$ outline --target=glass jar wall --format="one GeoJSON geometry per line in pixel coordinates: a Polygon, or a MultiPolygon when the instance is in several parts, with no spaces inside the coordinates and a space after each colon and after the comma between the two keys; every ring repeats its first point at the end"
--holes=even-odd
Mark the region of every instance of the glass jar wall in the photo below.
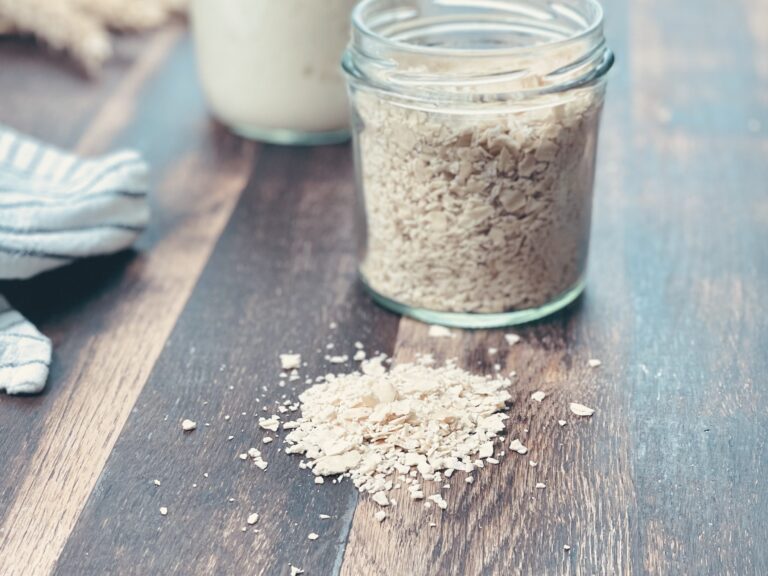
{"type": "Polygon", "coordinates": [[[353,40],[344,58],[352,106],[357,177],[364,217],[360,270],[364,284],[382,305],[425,321],[464,327],[490,327],[529,321],[545,316],[572,302],[583,291],[589,242],[596,145],[607,71],[614,61],[602,34],[602,12],[595,0],[566,0],[555,3],[539,0],[497,0],[493,2],[422,0],[364,0],[353,13],[353,40]]]}

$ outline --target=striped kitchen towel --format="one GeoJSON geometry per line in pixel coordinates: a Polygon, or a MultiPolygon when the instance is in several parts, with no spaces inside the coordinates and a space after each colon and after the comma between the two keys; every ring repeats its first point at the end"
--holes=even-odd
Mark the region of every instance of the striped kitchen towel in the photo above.
{"type": "MultiPolygon", "coordinates": [[[[0,124],[0,280],[25,279],[85,257],[109,254],[129,247],[148,224],[149,217],[147,177],[148,169],[139,152],[127,150],[92,159],[84,159],[38,142],[0,124]]],[[[40,392],[45,385],[51,358],[51,342],[0,296],[0,390],[11,394],[40,392]]]]}

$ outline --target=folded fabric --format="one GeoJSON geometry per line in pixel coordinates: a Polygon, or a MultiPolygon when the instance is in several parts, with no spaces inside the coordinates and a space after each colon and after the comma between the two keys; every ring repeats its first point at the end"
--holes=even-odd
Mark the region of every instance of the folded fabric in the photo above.
{"type": "MultiPolygon", "coordinates": [[[[147,225],[149,218],[147,166],[137,151],[127,150],[92,159],[84,159],[43,144],[0,125],[0,280],[26,279],[42,272],[63,266],[81,258],[112,253],[129,247],[147,225]]],[[[45,384],[51,357],[51,342],[0,297],[0,390],[11,394],[40,392],[45,384]]]]}

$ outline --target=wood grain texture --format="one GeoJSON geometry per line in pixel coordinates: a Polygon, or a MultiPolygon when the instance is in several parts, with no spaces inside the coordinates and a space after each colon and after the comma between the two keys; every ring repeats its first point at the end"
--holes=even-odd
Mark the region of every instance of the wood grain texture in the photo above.
{"type": "Polygon", "coordinates": [[[768,16],[762,0],[679,2],[606,0],[607,36],[619,59],[611,77],[601,139],[588,292],[573,308],[553,318],[516,330],[524,341],[509,349],[500,330],[461,333],[453,340],[430,339],[424,326],[373,307],[355,284],[354,207],[348,148],[298,149],[248,146],[209,122],[195,83],[190,43],[171,28],[149,44],[129,40],[123,49],[140,60],[115,63],[101,84],[82,89],[61,72],[43,76],[50,57],[35,58],[29,45],[0,43],[0,120],[52,141],[91,152],[123,144],[142,148],[156,168],[155,221],[136,252],[82,264],[29,283],[0,286],[20,308],[53,337],[56,351],[49,393],[41,398],[0,398],[0,574],[288,574],[290,562],[313,574],[413,576],[424,574],[583,575],[767,575],[768,457],[768,318],[764,296],[768,291],[768,16]],[[347,483],[319,485],[274,443],[264,446],[256,417],[284,394],[293,399],[305,382],[279,387],[277,354],[294,348],[310,363],[301,373],[316,376],[332,368],[322,361],[328,341],[347,354],[357,339],[406,361],[416,352],[432,351],[478,372],[517,370],[506,443],[517,435],[531,448],[527,456],[507,452],[468,486],[457,473],[445,491],[450,509],[441,514],[401,497],[383,525],[373,520],[374,506],[347,483]],[[261,448],[270,464],[265,473],[236,457],[251,445],[261,448]],[[597,408],[592,419],[578,419],[566,411],[571,400],[597,408]],[[195,418],[198,430],[182,435],[180,419],[195,418]],[[250,511],[261,513],[259,524],[241,533],[250,511]],[[540,405],[528,399],[538,388],[550,394],[540,405]],[[591,356],[604,361],[600,369],[587,368],[591,356]],[[56,86],[60,103],[44,94],[56,86]]]}
{"type": "MultiPolygon", "coordinates": [[[[166,31],[147,47],[150,60],[139,58],[136,73],[130,73],[114,93],[119,102],[136,110],[117,123],[114,114],[98,115],[84,138],[97,148],[107,144],[134,145],[142,149],[155,170],[152,230],[138,244],[145,252],[98,259],[4,288],[13,302],[54,339],[56,353],[48,394],[36,399],[3,398],[0,409],[11,412],[11,422],[4,421],[3,447],[11,474],[3,478],[3,514],[0,526],[0,574],[42,574],[49,573],[100,473],[113,444],[173,326],[247,178],[254,149],[229,136],[211,137],[200,98],[181,94],[171,73],[159,78],[152,75],[174,44],[166,31]],[[157,125],[155,106],[165,107],[163,124],[157,125]],[[131,128],[118,134],[112,133],[130,121],[131,128]],[[40,533],[44,533],[44,550],[40,549],[40,533]],[[175,157],[162,156],[175,149],[175,157]],[[190,126],[190,116],[199,120],[190,126]],[[12,440],[23,439],[17,446],[12,440]]],[[[188,42],[173,54],[171,65],[189,71],[190,52],[188,42]]],[[[110,99],[104,106],[116,110],[110,99]]]]}
{"type": "Polygon", "coordinates": [[[355,340],[363,341],[369,350],[391,351],[399,318],[377,308],[357,290],[353,223],[349,216],[353,194],[349,148],[345,146],[306,150],[266,147],[256,167],[253,177],[171,337],[58,564],[56,573],[177,574],[288,574],[290,562],[315,574],[337,573],[357,495],[351,484],[315,486],[311,472],[298,469],[298,457],[281,454],[282,441],[263,444],[264,431],[257,428],[258,417],[276,413],[274,402],[295,397],[305,387],[304,380],[281,387],[279,354],[291,350],[302,353],[308,364],[301,374],[318,375],[337,367],[323,362],[327,343],[334,343],[334,353],[353,354],[355,340]],[[253,445],[263,451],[270,467],[264,472],[237,457],[253,445]],[[262,516],[256,526],[242,533],[247,515],[254,510],[262,516]],[[197,421],[198,430],[184,435],[179,424],[185,417],[197,421]],[[306,538],[312,530],[322,536],[313,543],[306,538]],[[168,517],[159,515],[161,505],[169,509],[168,517]],[[333,518],[321,521],[318,514],[328,514],[333,518]]]}

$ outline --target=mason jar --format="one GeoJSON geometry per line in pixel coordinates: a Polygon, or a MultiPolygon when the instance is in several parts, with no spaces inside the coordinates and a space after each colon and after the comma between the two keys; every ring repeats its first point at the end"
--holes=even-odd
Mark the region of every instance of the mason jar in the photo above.
{"type": "Polygon", "coordinates": [[[349,138],[348,105],[344,78],[338,64],[349,38],[350,14],[356,0],[192,0],[191,19],[200,79],[210,109],[220,121],[244,137],[282,144],[323,144],[343,141],[349,138]]]}
{"type": "Polygon", "coordinates": [[[376,301],[392,310],[432,323],[469,328],[493,327],[532,321],[553,313],[575,300],[585,287],[597,139],[607,73],[615,60],[603,37],[603,10],[595,0],[363,0],[352,13],[352,39],[343,59],[351,102],[357,186],[362,210],[360,271],[363,283],[376,301]]]}

